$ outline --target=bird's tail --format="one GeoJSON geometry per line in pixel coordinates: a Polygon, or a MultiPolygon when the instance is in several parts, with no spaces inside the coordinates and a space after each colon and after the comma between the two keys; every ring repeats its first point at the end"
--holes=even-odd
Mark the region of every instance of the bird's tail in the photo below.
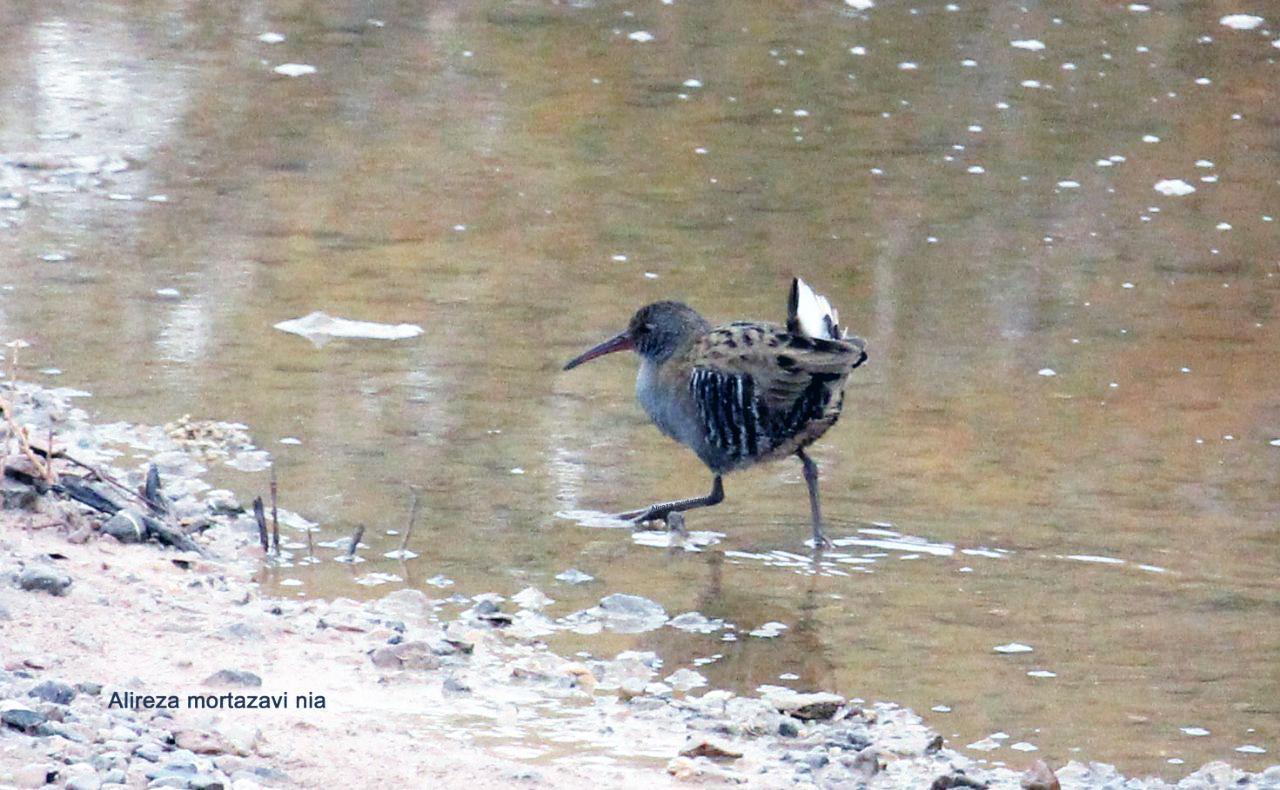
{"type": "Polygon", "coordinates": [[[838,311],[831,305],[827,298],[819,294],[800,278],[795,277],[789,295],[787,327],[789,332],[803,334],[813,338],[835,340],[844,340],[848,334],[839,325],[838,311]]]}

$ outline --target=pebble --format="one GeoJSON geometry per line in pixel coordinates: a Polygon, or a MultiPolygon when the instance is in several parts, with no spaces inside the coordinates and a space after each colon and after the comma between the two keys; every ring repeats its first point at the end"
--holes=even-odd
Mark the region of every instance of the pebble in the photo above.
{"type": "Polygon", "coordinates": [[[204,680],[204,684],[209,686],[224,687],[242,687],[246,688],[263,686],[261,677],[249,671],[229,669],[224,669],[216,672],[204,680]]]}
{"type": "Polygon", "coordinates": [[[131,509],[127,508],[121,510],[105,522],[101,528],[101,532],[110,535],[123,543],[137,543],[144,542],[147,537],[147,530],[140,515],[131,509]]]}
{"type": "Polygon", "coordinates": [[[76,695],[75,689],[71,686],[56,680],[47,680],[35,686],[27,692],[28,696],[34,697],[45,701],[63,705],[69,704],[76,695]]]}
{"type": "Polygon", "coordinates": [[[47,565],[41,564],[34,564],[26,567],[19,575],[19,586],[25,591],[43,591],[55,596],[63,596],[72,583],[72,578],[67,574],[47,565]]]}

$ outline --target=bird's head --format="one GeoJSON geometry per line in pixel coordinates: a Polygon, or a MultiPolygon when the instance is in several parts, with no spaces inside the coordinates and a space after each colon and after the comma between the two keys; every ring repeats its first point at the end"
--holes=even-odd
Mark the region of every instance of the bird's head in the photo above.
{"type": "Polygon", "coordinates": [[[709,325],[696,311],[681,302],[663,301],[647,305],[634,314],[626,330],[586,351],[566,364],[563,370],[568,370],[602,355],[623,350],[633,350],[642,356],[659,364],[666,361],[687,340],[709,329],[709,325]]]}

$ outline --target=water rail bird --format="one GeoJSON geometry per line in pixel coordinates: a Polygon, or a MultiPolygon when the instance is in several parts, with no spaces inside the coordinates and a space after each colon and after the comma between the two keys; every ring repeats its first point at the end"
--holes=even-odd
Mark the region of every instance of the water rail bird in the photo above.
{"type": "Polygon", "coordinates": [[[722,475],[757,463],[795,455],[801,462],[808,489],[815,546],[829,545],[822,532],[817,466],[804,449],[836,423],[843,406],[843,388],[849,373],[867,359],[863,340],[848,335],[828,301],[797,276],[791,284],[786,325],[752,321],[735,322],[714,327],[688,305],[673,301],[660,301],[638,309],[625,330],[581,354],[563,366],[566,371],[605,354],[632,349],[641,357],[636,387],[638,401],[662,433],[690,447],[714,474],[712,491],[705,496],[658,503],[617,516],[635,522],[665,519],[672,513],[719,504],[724,498],[722,475]]]}

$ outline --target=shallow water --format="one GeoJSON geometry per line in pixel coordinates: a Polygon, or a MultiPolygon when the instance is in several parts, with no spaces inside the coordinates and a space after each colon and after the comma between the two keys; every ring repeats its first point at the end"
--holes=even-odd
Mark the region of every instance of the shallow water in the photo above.
{"type": "MultiPolygon", "coordinates": [[[[666,628],[643,634],[555,635],[557,648],[606,655],[628,648],[659,650],[669,670],[694,665],[718,686],[823,688],[916,707],[956,746],[1005,732],[990,760],[1031,761],[1008,744],[1027,742],[1052,763],[1082,757],[1172,777],[1215,757],[1252,769],[1276,762],[1280,668],[1280,416],[1277,246],[1280,17],[1240,30],[1218,20],[1251,7],[974,3],[875,6],[677,0],[673,3],[280,4],[274,12],[237,4],[15,3],[0,11],[0,341],[23,337],[22,374],[92,390],[98,417],[160,423],[181,415],[242,421],[275,458],[283,505],[320,524],[319,541],[339,541],[366,524],[364,564],[333,563],[341,549],[316,549],[323,562],[266,572],[267,587],[283,594],[365,597],[390,590],[355,580],[380,571],[440,595],[542,588],[563,616],[621,590],[731,623],[737,639],[666,628]],[[633,359],[611,357],[565,375],[562,362],[617,330],[644,301],[680,297],[713,319],[780,318],[790,275],[809,278],[869,342],[870,362],[851,377],[844,419],[816,446],[830,535],[843,545],[815,572],[806,560],[807,506],[798,463],[784,462],[730,476],[723,506],[689,515],[689,529],[713,534],[699,552],[659,548],[558,513],[613,511],[706,491],[707,471],[650,427],[632,400],[633,359]],[[399,340],[335,339],[321,347],[272,326],[319,310],[350,320],[420,324],[424,334],[399,340]],[[411,560],[391,560],[409,511],[409,485],[424,491],[411,560]],[[570,567],[596,577],[578,586],[553,579],[570,567]],[[316,68],[295,78],[272,70],[289,62],[316,68]],[[787,625],[771,638],[747,635],[769,621],[787,625]]],[[[249,499],[267,489],[267,475],[217,468],[214,476],[249,499]]]]}

